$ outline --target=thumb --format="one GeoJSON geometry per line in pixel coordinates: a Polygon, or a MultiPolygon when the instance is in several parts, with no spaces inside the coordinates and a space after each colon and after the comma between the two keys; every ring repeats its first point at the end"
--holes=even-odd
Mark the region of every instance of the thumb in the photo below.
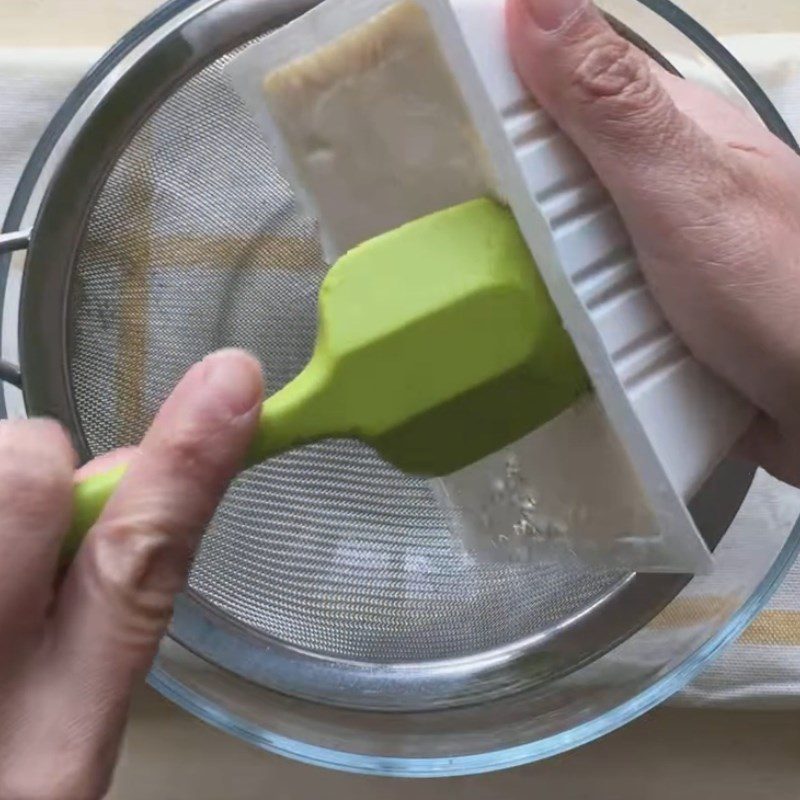
{"type": "Polygon", "coordinates": [[[241,465],[258,420],[263,387],[259,362],[240,351],[221,351],[211,355],[188,372],[164,404],[137,450],[131,454],[127,473],[87,537],[69,571],[59,599],[56,620],[59,634],[86,669],[85,661],[94,653],[96,664],[118,663],[109,680],[119,680],[121,675],[146,668],[171,614],[173,598],[183,587],[198,541],[230,482],[241,465]]]}
{"type": "Polygon", "coordinates": [[[704,137],[698,127],[676,107],[658,75],[660,69],[643,52],[616,33],[590,0],[508,0],[507,15],[509,41],[515,66],[526,86],[586,156],[599,176],[612,192],[632,183],[631,179],[656,159],[663,171],[665,158],[680,157],[685,167],[686,148],[696,149],[704,137]]]}

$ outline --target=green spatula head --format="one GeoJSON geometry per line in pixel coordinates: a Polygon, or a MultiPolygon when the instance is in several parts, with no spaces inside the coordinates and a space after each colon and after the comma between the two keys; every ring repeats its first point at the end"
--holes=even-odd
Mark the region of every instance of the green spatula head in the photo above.
{"type": "Polygon", "coordinates": [[[501,448],[552,418],[572,403],[588,386],[586,375],[545,288],[511,213],[491,200],[478,200],[420,219],[359,246],[341,258],[326,276],[319,297],[319,333],[314,355],[303,373],[264,405],[259,434],[253,448],[253,460],[261,460],[302,443],[333,436],[359,438],[371,444],[382,456],[404,471],[425,475],[445,475],[501,448]]]}
{"type": "MultiPolygon", "coordinates": [[[[511,213],[492,200],[473,201],[420,219],[365,243],[344,256],[330,269],[319,294],[319,333],[314,353],[303,373],[265,402],[249,461],[255,463],[309,442],[332,437],[356,437],[372,445],[383,457],[405,472],[431,476],[452,473],[516,440],[561,413],[589,388],[588,377],[562,324],[511,213]]],[[[95,520],[119,475],[102,477],[78,488],[75,534],[79,535],[95,520]]]]}

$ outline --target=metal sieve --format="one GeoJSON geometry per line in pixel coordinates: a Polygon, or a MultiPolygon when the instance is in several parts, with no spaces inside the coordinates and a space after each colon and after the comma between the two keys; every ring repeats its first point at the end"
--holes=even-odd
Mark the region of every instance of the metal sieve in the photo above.
{"type": "MultiPolygon", "coordinates": [[[[270,389],[278,389],[304,366],[315,337],[317,290],[325,272],[313,220],[302,217],[259,132],[221,73],[226,62],[244,45],[300,14],[310,4],[291,0],[175,0],[120,44],[76,90],[45,136],[26,171],[6,223],[0,250],[16,251],[8,272],[2,333],[6,411],[13,416],[50,414],[66,424],[84,458],[139,440],[159,405],[188,366],[219,346],[244,346],[261,357],[270,389]]],[[[652,619],[687,583],[688,577],[585,572],[575,567],[480,564],[453,543],[445,516],[427,482],[401,474],[357,442],[330,442],[304,448],[249,471],[234,484],[210,526],[167,636],[202,658],[250,681],[286,694],[353,709],[419,710],[479,703],[551,681],[601,656],[652,619]]],[[[731,460],[718,469],[691,505],[698,525],[711,546],[718,544],[751,484],[752,469],[731,460]]]]}

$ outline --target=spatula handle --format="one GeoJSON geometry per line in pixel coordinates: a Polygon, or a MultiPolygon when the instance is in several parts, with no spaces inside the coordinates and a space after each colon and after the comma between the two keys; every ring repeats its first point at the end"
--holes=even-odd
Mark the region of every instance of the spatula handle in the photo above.
{"type": "Polygon", "coordinates": [[[111,470],[97,474],[83,480],[76,484],[73,495],[73,514],[71,526],[62,548],[62,557],[71,558],[75,553],[85,535],[99,517],[108,500],[116,489],[125,472],[127,465],[122,465],[111,470]]]}

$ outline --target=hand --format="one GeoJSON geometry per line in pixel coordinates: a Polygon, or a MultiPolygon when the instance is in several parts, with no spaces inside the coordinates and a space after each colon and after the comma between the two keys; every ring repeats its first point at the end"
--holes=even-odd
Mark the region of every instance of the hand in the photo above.
{"type": "Polygon", "coordinates": [[[748,454],[778,477],[800,486],[800,167],[800,158],[752,117],[711,92],[669,74],[616,34],[589,0],[507,0],[509,41],[517,70],[532,93],[584,153],[616,202],[634,243],[646,280],[673,327],[696,357],[746,396],[762,413],[743,444],[748,454]]]}
{"type": "MultiPolygon", "coordinates": [[[[42,420],[0,423],[0,651],[0,797],[4,800],[87,800],[101,797],[109,784],[133,688],[146,674],[170,618],[174,595],[182,589],[199,538],[244,456],[256,424],[263,390],[259,365],[248,355],[230,351],[214,354],[190,370],[164,406],[138,449],[110,457],[126,459],[129,467],[122,484],[87,537],[59,587],[55,586],[59,549],[70,522],[75,456],[66,435],[56,423],[42,420]]],[[[108,468],[108,458],[87,466],[81,471],[108,468]]]]}

